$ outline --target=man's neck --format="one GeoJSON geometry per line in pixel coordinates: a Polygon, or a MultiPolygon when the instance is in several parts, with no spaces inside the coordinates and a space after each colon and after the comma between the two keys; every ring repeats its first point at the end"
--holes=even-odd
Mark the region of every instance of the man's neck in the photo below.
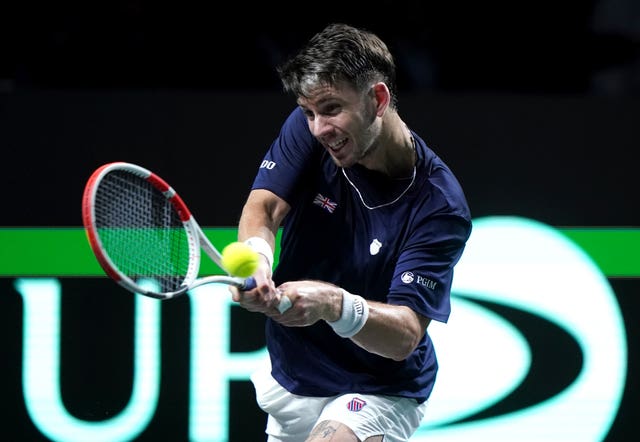
{"type": "Polygon", "coordinates": [[[397,113],[393,112],[385,115],[380,136],[376,143],[376,147],[364,158],[360,162],[365,168],[378,171],[393,178],[403,178],[411,176],[416,161],[416,157],[414,141],[410,131],[406,125],[401,119],[397,113]]]}

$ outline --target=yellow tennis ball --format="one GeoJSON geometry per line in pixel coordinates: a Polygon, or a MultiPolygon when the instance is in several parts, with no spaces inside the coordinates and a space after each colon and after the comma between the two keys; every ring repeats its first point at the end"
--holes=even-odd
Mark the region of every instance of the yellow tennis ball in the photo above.
{"type": "Polygon", "coordinates": [[[259,257],[257,252],[248,245],[242,242],[232,242],[223,249],[221,255],[221,262],[226,271],[231,275],[244,278],[251,276],[257,269],[259,262],[259,257]]]}

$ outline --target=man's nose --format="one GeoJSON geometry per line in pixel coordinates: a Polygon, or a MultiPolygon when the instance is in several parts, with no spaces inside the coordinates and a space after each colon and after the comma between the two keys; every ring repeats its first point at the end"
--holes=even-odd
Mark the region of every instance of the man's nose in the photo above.
{"type": "Polygon", "coordinates": [[[310,129],[312,133],[315,137],[320,137],[330,131],[332,127],[328,123],[327,118],[320,116],[316,116],[310,124],[310,129]]]}

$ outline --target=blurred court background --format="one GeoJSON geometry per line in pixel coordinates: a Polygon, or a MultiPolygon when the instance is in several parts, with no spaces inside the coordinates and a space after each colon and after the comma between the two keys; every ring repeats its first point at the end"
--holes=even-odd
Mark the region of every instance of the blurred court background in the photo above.
{"type": "MultiPolygon", "coordinates": [[[[545,320],[488,304],[482,305],[518,329],[532,355],[520,382],[478,407],[451,414],[432,431],[445,440],[482,440],[482,431],[456,434],[456,429],[498,425],[561,399],[591,371],[591,357],[604,367],[612,354],[625,360],[611,361],[620,393],[602,392],[612,402],[602,408],[598,396],[583,398],[611,415],[585,415],[584,425],[567,411],[566,422],[541,419],[540,425],[558,425],[558,440],[633,440],[639,415],[640,271],[637,151],[640,146],[640,4],[632,0],[449,3],[428,1],[219,3],[130,1],[13,2],[0,10],[0,187],[3,192],[0,214],[0,417],[3,439],[30,441],[63,440],[263,440],[264,415],[257,409],[246,373],[263,354],[262,319],[229,305],[211,306],[186,297],[147,313],[157,319],[158,363],[144,366],[136,343],[135,320],[142,314],[133,297],[99,275],[81,232],[80,202],[85,181],[96,167],[111,160],[135,162],[159,173],[179,191],[199,221],[222,244],[232,233],[258,164],[294,102],[282,94],[273,67],[330,21],[343,21],[378,32],[397,57],[400,114],[453,169],[465,188],[475,220],[503,217],[532,220],[570,237],[593,261],[614,295],[609,306],[621,319],[569,292],[576,320],[589,319],[592,327],[618,330],[613,353],[591,353],[581,335],[558,318],[545,316],[545,320]],[[218,355],[199,374],[193,353],[218,355]],[[157,380],[149,395],[137,396],[144,379],[157,380]],[[588,436],[581,430],[591,419],[604,422],[588,436]],[[136,418],[137,401],[153,403],[136,418]],[[224,327],[193,325],[207,319],[224,327]],[[138,374],[136,363],[150,371],[138,374]],[[212,314],[200,319],[197,310],[212,314]]],[[[501,354],[486,334],[487,359],[472,362],[503,367],[514,355],[501,354]]],[[[465,387],[475,374],[459,371],[465,387]]],[[[526,440],[523,435],[503,433],[506,440],[526,440]]],[[[461,335],[479,333],[459,324],[461,335]]]]}

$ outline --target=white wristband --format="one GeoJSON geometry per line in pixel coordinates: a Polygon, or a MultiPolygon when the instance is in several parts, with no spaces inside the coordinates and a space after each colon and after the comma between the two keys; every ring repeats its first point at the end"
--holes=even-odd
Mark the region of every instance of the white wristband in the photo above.
{"type": "Polygon", "coordinates": [[[343,295],[342,304],[342,310],[341,317],[336,321],[328,323],[338,335],[344,338],[350,338],[359,332],[365,324],[368,318],[369,312],[369,308],[365,299],[360,296],[352,294],[342,288],[343,295]]]}
{"type": "Polygon", "coordinates": [[[248,238],[243,242],[249,246],[258,253],[266,257],[270,268],[273,268],[274,255],[273,251],[270,246],[268,242],[264,239],[260,237],[255,236],[248,238]]]}

